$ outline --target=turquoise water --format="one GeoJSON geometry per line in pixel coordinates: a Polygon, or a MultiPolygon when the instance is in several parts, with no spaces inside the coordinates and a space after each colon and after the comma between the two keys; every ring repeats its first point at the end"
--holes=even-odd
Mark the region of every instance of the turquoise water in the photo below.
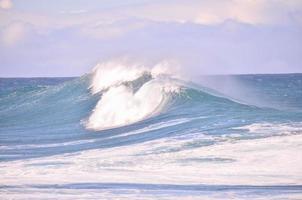
{"type": "MultiPolygon", "coordinates": [[[[5,198],[15,198],[34,197],[38,194],[43,198],[115,199],[120,198],[131,199],[135,198],[148,199],[226,199],[302,199],[302,161],[300,157],[302,148],[302,74],[285,74],[283,75],[249,75],[201,77],[199,84],[191,83],[181,84],[181,91],[169,93],[168,101],[159,112],[132,123],[105,129],[95,129],[87,128],[87,124],[94,109],[106,91],[92,94],[90,85],[92,77],[88,75],[77,78],[36,78],[22,79],[16,78],[0,79],[0,173],[2,177],[0,181],[0,193],[5,198]]],[[[135,90],[139,90],[142,82],[150,81],[148,77],[132,83],[135,90]]]]}

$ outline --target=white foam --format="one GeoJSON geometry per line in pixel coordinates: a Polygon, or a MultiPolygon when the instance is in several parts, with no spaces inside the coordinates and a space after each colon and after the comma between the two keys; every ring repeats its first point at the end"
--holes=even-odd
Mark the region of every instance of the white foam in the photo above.
{"type": "Polygon", "coordinates": [[[86,124],[87,129],[100,130],[127,125],[144,119],[158,113],[167,101],[170,93],[176,93],[180,91],[180,87],[173,81],[170,78],[175,70],[169,70],[171,67],[167,61],[164,61],[151,68],[141,64],[131,64],[124,62],[119,62],[111,61],[97,65],[93,71],[93,75],[91,87],[94,94],[103,90],[102,99],[98,102],[86,124]],[[145,74],[149,74],[153,79],[141,84],[143,85],[136,91],[127,83],[136,80],[145,74]]]}
{"type": "Polygon", "coordinates": [[[120,85],[120,84],[138,79],[140,77],[147,71],[147,67],[143,65],[137,64],[129,64],[121,62],[113,61],[108,61],[110,62],[106,62],[97,64],[93,70],[93,76],[91,86],[93,94],[94,93],[96,93],[114,86],[120,85]]]}
{"type": "Polygon", "coordinates": [[[89,182],[106,183],[112,182],[119,183],[181,184],[221,184],[236,185],[240,184],[245,185],[278,185],[301,184],[302,176],[302,158],[300,155],[302,151],[302,135],[292,135],[288,136],[281,136],[250,140],[239,140],[231,142],[223,142],[216,145],[193,148],[184,148],[179,151],[163,151],[163,153],[156,153],[158,149],[183,147],[186,143],[182,140],[171,140],[168,138],[120,147],[105,149],[100,149],[84,151],[80,153],[58,155],[44,158],[38,158],[15,161],[4,162],[0,163],[0,171],[1,177],[0,184],[12,185],[37,184],[57,184],[89,182]],[[41,165],[44,163],[67,163],[58,165],[41,165]],[[222,159],[222,161],[215,162],[216,157],[222,159]],[[213,157],[215,161],[208,161],[213,157]]]}
{"type": "Polygon", "coordinates": [[[93,72],[92,82],[90,86],[92,90],[93,94],[97,93],[103,90],[105,90],[113,86],[117,86],[122,84],[126,82],[130,82],[136,80],[144,74],[150,74],[153,78],[157,78],[163,75],[178,78],[180,73],[180,67],[175,63],[170,61],[164,60],[153,66],[149,66],[138,62],[138,63],[131,62],[124,60],[109,60],[111,61],[103,62],[98,64],[94,67],[93,72]]]}
{"type": "Polygon", "coordinates": [[[255,123],[239,127],[233,128],[234,129],[245,129],[249,131],[251,133],[266,135],[284,135],[301,134],[302,132],[302,124],[301,122],[298,122],[294,123],[255,123]]]}
{"type": "Polygon", "coordinates": [[[89,118],[87,125],[88,128],[93,129],[99,130],[114,127],[126,125],[143,119],[146,117],[150,116],[156,112],[164,101],[164,97],[163,88],[157,83],[150,81],[142,86],[139,90],[135,93],[130,89],[124,85],[110,88],[107,92],[103,94],[102,98],[97,104],[92,114],[89,118]]]}

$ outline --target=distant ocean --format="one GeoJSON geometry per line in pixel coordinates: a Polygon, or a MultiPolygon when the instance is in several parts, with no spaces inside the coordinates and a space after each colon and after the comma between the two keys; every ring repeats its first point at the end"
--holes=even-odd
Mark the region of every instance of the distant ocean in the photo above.
{"type": "Polygon", "coordinates": [[[182,80],[178,77],[170,77],[156,71],[130,70],[116,70],[108,68],[106,72],[96,70],[92,73],[76,78],[0,78],[0,199],[232,199],[302,199],[302,74],[258,75],[210,76],[202,77],[200,83],[182,80]],[[227,80],[235,81],[238,87],[230,88],[227,80]],[[226,80],[224,84],[214,84],[222,80],[226,80]]]}

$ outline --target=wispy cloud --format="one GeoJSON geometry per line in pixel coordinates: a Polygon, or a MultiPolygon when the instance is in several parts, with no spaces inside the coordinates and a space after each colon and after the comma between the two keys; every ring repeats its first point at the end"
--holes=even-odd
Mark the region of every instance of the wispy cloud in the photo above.
{"type": "Polygon", "coordinates": [[[13,4],[11,0],[0,0],[0,8],[4,9],[8,9],[12,8],[13,4]]]}
{"type": "Polygon", "coordinates": [[[2,42],[5,46],[10,46],[15,45],[19,42],[23,40],[29,32],[29,28],[25,23],[19,22],[14,22],[2,28],[2,30],[0,30],[0,38],[2,42]]]}
{"type": "Polygon", "coordinates": [[[280,24],[287,23],[295,18],[301,18],[302,6],[302,1],[298,0],[223,0],[225,1],[217,0],[208,0],[204,1],[188,0],[185,1],[179,0],[173,1],[166,1],[151,3],[134,7],[125,8],[123,12],[128,15],[160,21],[192,22],[203,24],[216,24],[228,20],[234,20],[245,23],[254,24],[280,24]]]}
{"type": "Polygon", "coordinates": [[[60,11],[60,13],[65,14],[81,14],[89,12],[86,10],[82,9],[80,10],[66,10],[60,11]]]}

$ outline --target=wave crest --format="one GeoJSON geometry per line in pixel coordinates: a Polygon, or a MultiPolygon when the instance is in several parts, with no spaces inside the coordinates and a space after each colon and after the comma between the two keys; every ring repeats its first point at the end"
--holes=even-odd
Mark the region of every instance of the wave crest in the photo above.
{"type": "Polygon", "coordinates": [[[93,94],[101,92],[102,96],[88,119],[86,126],[88,129],[97,130],[102,130],[126,125],[134,123],[156,114],[165,106],[171,93],[180,93],[180,87],[172,77],[176,77],[177,75],[168,61],[164,61],[151,67],[140,64],[131,64],[124,62],[112,62],[100,63],[94,68],[93,72],[91,88],[93,94]]]}

